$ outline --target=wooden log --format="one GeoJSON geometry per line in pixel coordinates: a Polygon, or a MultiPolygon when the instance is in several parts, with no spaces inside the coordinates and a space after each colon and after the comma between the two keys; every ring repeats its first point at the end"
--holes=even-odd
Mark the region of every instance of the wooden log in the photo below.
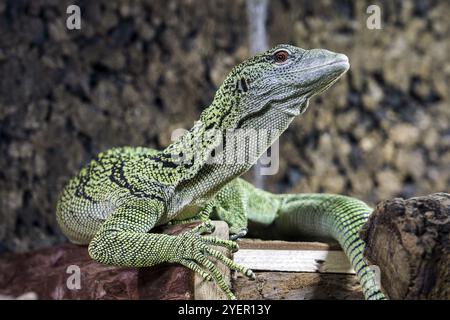
{"type": "Polygon", "coordinates": [[[88,256],[87,247],[68,244],[53,247],[20,254],[5,254],[0,257],[0,295],[10,297],[19,297],[28,292],[33,292],[37,299],[55,300],[66,299],[135,299],[139,296],[137,285],[138,274],[137,269],[112,267],[96,263],[88,256]],[[72,282],[68,279],[76,273],[79,275],[79,284],[73,282],[74,286],[67,287],[67,281],[72,282]]]}
{"type": "MultiPolygon", "coordinates": [[[[124,268],[99,264],[94,261],[89,257],[86,246],[79,246],[71,244],[67,244],[20,254],[7,254],[0,256],[0,298],[22,298],[31,296],[40,299],[181,299],[223,299],[224,295],[213,282],[202,281],[203,279],[181,265],[163,264],[148,268],[124,268]],[[79,268],[80,279],[79,287],[67,285],[76,268],[79,268]],[[24,296],[23,293],[32,293],[24,296]]],[[[158,231],[170,234],[178,234],[195,225],[177,225],[162,228],[158,231]]],[[[228,228],[225,222],[214,222],[216,229],[213,234],[228,239],[228,228]]],[[[220,270],[224,272],[226,281],[230,281],[229,270],[219,263],[220,270]]]]}
{"type": "Polygon", "coordinates": [[[377,265],[380,269],[381,284],[384,290],[391,299],[450,299],[450,194],[442,193],[437,193],[427,196],[417,197],[406,200],[398,198],[381,202],[362,229],[361,237],[366,243],[364,254],[365,258],[370,265],[377,265]]]}

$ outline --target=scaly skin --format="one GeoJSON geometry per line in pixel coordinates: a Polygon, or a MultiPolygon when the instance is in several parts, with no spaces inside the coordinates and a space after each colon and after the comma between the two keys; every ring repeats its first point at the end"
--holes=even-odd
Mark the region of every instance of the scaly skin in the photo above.
{"type": "Polygon", "coordinates": [[[338,241],[349,259],[362,286],[363,292],[366,298],[372,300],[386,299],[380,291],[376,283],[374,274],[363,260],[364,243],[358,235],[360,229],[372,211],[368,205],[357,199],[340,195],[326,194],[273,194],[256,188],[244,180],[237,178],[219,191],[215,198],[215,205],[212,209],[212,217],[227,222],[232,232],[245,235],[249,225],[249,234],[268,239],[293,239],[308,236],[325,239],[334,239],[338,241]]]}
{"type": "Polygon", "coordinates": [[[100,263],[122,266],[145,267],[165,262],[182,264],[208,279],[214,279],[230,299],[234,298],[222,275],[209,258],[215,257],[230,268],[254,278],[253,272],[235,263],[212,247],[221,246],[234,251],[238,249],[236,242],[203,235],[212,231],[208,216],[212,213],[226,221],[230,226],[231,240],[245,235],[248,221],[253,221],[281,234],[305,231],[333,236],[341,243],[357,270],[368,298],[381,298],[361,258],[362,243],[357,238],[357,230],[371,209],[358,200],[330,195],[274,195],[255,188],[238,177],[250,168],[258,158],[288,126],[292,120],[306,110],[310,98],[331,86],[349,67],[347,57],[321,49],[306,50],[286,45],[281,45],[250,59],[235,67],[218,90],[211,105],[202,112],[200,118],[186,134],[162,151],[138,147],[117,148],[101,153],[68,182],[60,197],[57,207],[57,220],[62,230],[73,243],[89,244],[89,255],[100,263]],[[150,233],[155,226],[170,223],[183,223],[196,218],[204,220],[203,224],[178,236],[150,233]],[[235,133],[239,139],[241,132],[257,133],[248,143],[239,143],[226,133],[235,133]],[[236,156],[244,156],[245,161],[237,160],[236,156]],[[262,133],[268,136],[262,140],[262,133]]]}

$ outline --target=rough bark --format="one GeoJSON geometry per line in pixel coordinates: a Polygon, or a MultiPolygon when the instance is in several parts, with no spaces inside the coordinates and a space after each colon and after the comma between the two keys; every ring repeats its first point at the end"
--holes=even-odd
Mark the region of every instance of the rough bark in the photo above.
{"type": "Polygon", "coordinates": [[[406,200],[399,198],[384,201],[378,204],[374,212],[361,231],[361,236],[367,245],[363,254],[370,264],[379,266],[382,286],[391,299],[450,299],[450,194],[444,193],[436,193],[427,196],[410,198],[406,200]]]}

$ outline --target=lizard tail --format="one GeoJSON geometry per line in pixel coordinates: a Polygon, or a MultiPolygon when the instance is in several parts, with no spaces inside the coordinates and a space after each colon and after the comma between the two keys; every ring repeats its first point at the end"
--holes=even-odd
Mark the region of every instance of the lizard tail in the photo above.
{"type": "Polygon", "coordinates": [[[366,299],[375,300],[385,299],[384,294],[380,290],[374,271],[374,266],[367,265],[363,258],[364,243],[359,237],[359,231],[373,210],[365,203],[357,199],[340,195],[322,194],[299,194],[297,195],[277,195],[279,202],[279,208],[277,216],[272,225],[276,229],[278,233],[284,236],[297,236],[301,234],[326,237],[331,237],[338,241],[348,258],[361,284],[366,299]]]}

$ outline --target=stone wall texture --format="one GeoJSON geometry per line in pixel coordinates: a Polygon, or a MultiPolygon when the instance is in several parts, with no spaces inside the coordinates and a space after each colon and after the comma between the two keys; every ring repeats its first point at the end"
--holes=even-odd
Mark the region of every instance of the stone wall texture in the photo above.
{"type": "MultiPolygon", "coordinates": [[[[64,183],[97,153],[114,146],[139,145],[161,148],[169,144],[173,129],[190,127],[203,108],[211,102],[214,92],[232,66],[249,56],[245,0],[169,0],[125,1],[7,0],[0,2],[0,252],[28,250],[66,241],[55,223],[55,201],[64,183]],[[69,31],[65,27],[67,5],[74,3],[81,7],[82,29],[69,31]]],[[[351,64],[350,72],[324,95],[313,100],[307,113],[295,122],[280,139],[280,168],[277,174],[266,178],[267,189],[276,192],[329,192],[346,194],[360,198],[373,205],[383,199],[399,196],[408,197],[449,190],[450,176],[450,19],[450,3],[446,1],[377,1],[382,10],[382,30],[368,30],[366,8],[373,1],[291,0],[271,0],[267,22],[270,44],[289,43],[306,48],[321,47],[348,54],[351,64]]]]}

